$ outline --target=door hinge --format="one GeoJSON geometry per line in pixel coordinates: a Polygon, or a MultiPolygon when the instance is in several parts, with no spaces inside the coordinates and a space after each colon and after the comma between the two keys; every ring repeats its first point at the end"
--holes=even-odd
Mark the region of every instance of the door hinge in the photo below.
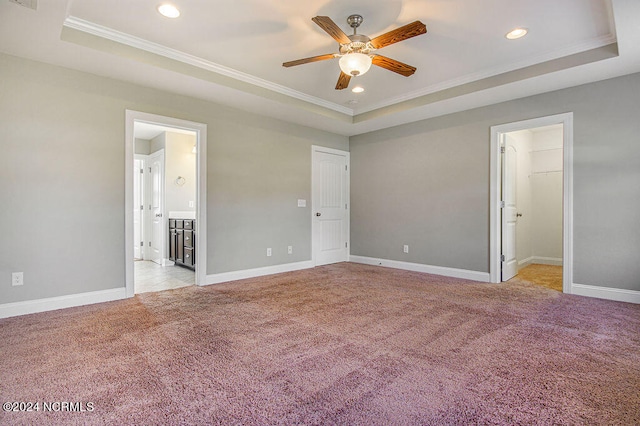
{"type": "Polygon", "coordinates": [[[501,255],[500,258],[500,259],[503,263],[505,260],[505,255],[501,255]]]}
{"type": "Polygon", "coordinates": [[[141,248],[143,245],[143,241],[141,241],[140,244],[141,248]]]}
{"type": "Polygon", "coordinates": [[[348,242],[345,242],[345,248],[349,247],[348,246],[348,242]]]}
{"type": "Polygon", "coordinates": [[[505,208],[505,201],[500,201],[500,208],[505,208]]]}
{"type": "Polygon", "coordinates": [[[151,247],[151,243],[149,240],[148,245],[150,247],[151,247]]]}
{"type": "Polygon", "coordinates": [[[144,206],[142,205],[140,205],[140,210],[143,210],[144,208],[144,206]]]}
{"type": "Polygon", "coordinates": [[[500,147],[500,152],[503,153],[505,153],[505,147],[503,146],[500,147]]]}
{"type": "Polygon", "coordinates": [[[345,205],[345,209],[348,209],[347,204],[346,202],[345,205]]]}
{"type": "Polygon", "coordinates": [[[152,208],[151,204],[150,206],[149,204],[149,210],[153,209],[152,208]]]}
{"type": "Polygon", "coordinates": [[[140,170],[141,175],[142,174],[144,173],[144,169],[142,167],[140,170]]]}
{"type": "Polygon", "coordinates": [[[152,169],[150,166],[149,168],[149,173],[153,172],[152,171],[152,169]]]}
{"type": "Polygon", "coordinates": [[[345,171],[348,171],[348,167],[349,166],[345,165],[345,171]]]}

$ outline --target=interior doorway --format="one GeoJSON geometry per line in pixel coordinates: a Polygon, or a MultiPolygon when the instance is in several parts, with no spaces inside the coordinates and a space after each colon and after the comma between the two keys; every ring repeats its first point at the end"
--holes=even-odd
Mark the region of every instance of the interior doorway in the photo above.
{"type": "Polygon", "coordinates": [[[126,166],[125,239],[126,290],[128,298],[139,292],[157,291],[195,284],[201,285],[205,282],[206,272],[206,136],[206,125],[172,118],[132,111],[126,111],[126,166]],[[181,233],[189,236],[180,240],[183,246],[178,259],[171,239],[179,223],[181,233]]]}
{"type": "Polygon", "coordinates": [[[562,226],[563,184],[563,124],[556,124],[548,126],[532,128],[504,133],[501,137],[502,171],[502,200],[505,204],[502,209],[502,255],[506,257],[502,264],[501,281],[507,281],[514,277],[562,292],[562,226]]]}
{"type": "Polygon", "coordinates": [[[508,280],[520,272],[529,277],[539,274],[545,282],[553,281],[550,277],[561,275],[561,286],[556,288],[567,293],[571,293],[572,273],[572,149],[573,142],[572,113],[568,113],[491,127],[490,248],[490,270],[491,282],[499,282],[508,280]]]}

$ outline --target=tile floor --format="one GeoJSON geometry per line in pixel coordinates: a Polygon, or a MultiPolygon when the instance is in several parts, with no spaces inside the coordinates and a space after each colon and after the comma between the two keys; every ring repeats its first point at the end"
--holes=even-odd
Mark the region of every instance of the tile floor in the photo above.
{"type": "Polygon", "coordinates": [[[134,271],[135,293],[139,293],[152,292],[178,288],[195,284],[195,272],[189,269],[178,266],[162,266],[150,261],[134,261],[134,271]]]}

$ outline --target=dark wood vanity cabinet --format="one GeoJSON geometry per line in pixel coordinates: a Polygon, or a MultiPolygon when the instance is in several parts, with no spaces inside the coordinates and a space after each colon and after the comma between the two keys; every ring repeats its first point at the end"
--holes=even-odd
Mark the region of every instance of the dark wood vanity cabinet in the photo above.
{"type": "Polygon", "coordinates": [[[173,261],[177,265],[195,269],[195,220],[191,219],[169,219],[169,259],[173,261]]]}

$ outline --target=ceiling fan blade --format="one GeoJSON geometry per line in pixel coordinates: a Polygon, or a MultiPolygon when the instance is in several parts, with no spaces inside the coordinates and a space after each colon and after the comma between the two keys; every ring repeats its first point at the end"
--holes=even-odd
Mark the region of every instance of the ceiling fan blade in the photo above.
{"type": "Polygon", "coordinates": [[[326,55],[322,55],[301,59],[287,62],[283,63],[284,68],[285,67],[290,67],[308,63],[320,61],[325,60],[332,59],[336,56],[333,54],[324,54],[326,55]]]}
{"type": "Polygon", "coordinates": [[[346,74],[343,72],[341,72],[336,85],[335,89],[338,90],[342,90],[348,87],[351,77],[350,75],[346,74]]]}
{"type": "Polygon", "coordinates": [[[317,16],[313,18],[312,17],[312,21],[322,28],[326,32],[339,43],[342,44],[350,43],[351,41],[348,37],[332,19],[326,16],[317,16]]]}
{"type": "Polygon", "coordinates": [[[427,32],[426,26],[420,21],[416,21],[388,32],[376,37],[371,40],[371,45],[376,49],[380,49],[387,46],[413,37],[424,34],[427,32]]]}
{"type": "Polygon", "coordinates": [[[397,73],[402,75],[408,77],[415,73],[416,68],[407,64],[401,62],[381,55],[377,55],[372,58],[372,64],[397,73]]]}

